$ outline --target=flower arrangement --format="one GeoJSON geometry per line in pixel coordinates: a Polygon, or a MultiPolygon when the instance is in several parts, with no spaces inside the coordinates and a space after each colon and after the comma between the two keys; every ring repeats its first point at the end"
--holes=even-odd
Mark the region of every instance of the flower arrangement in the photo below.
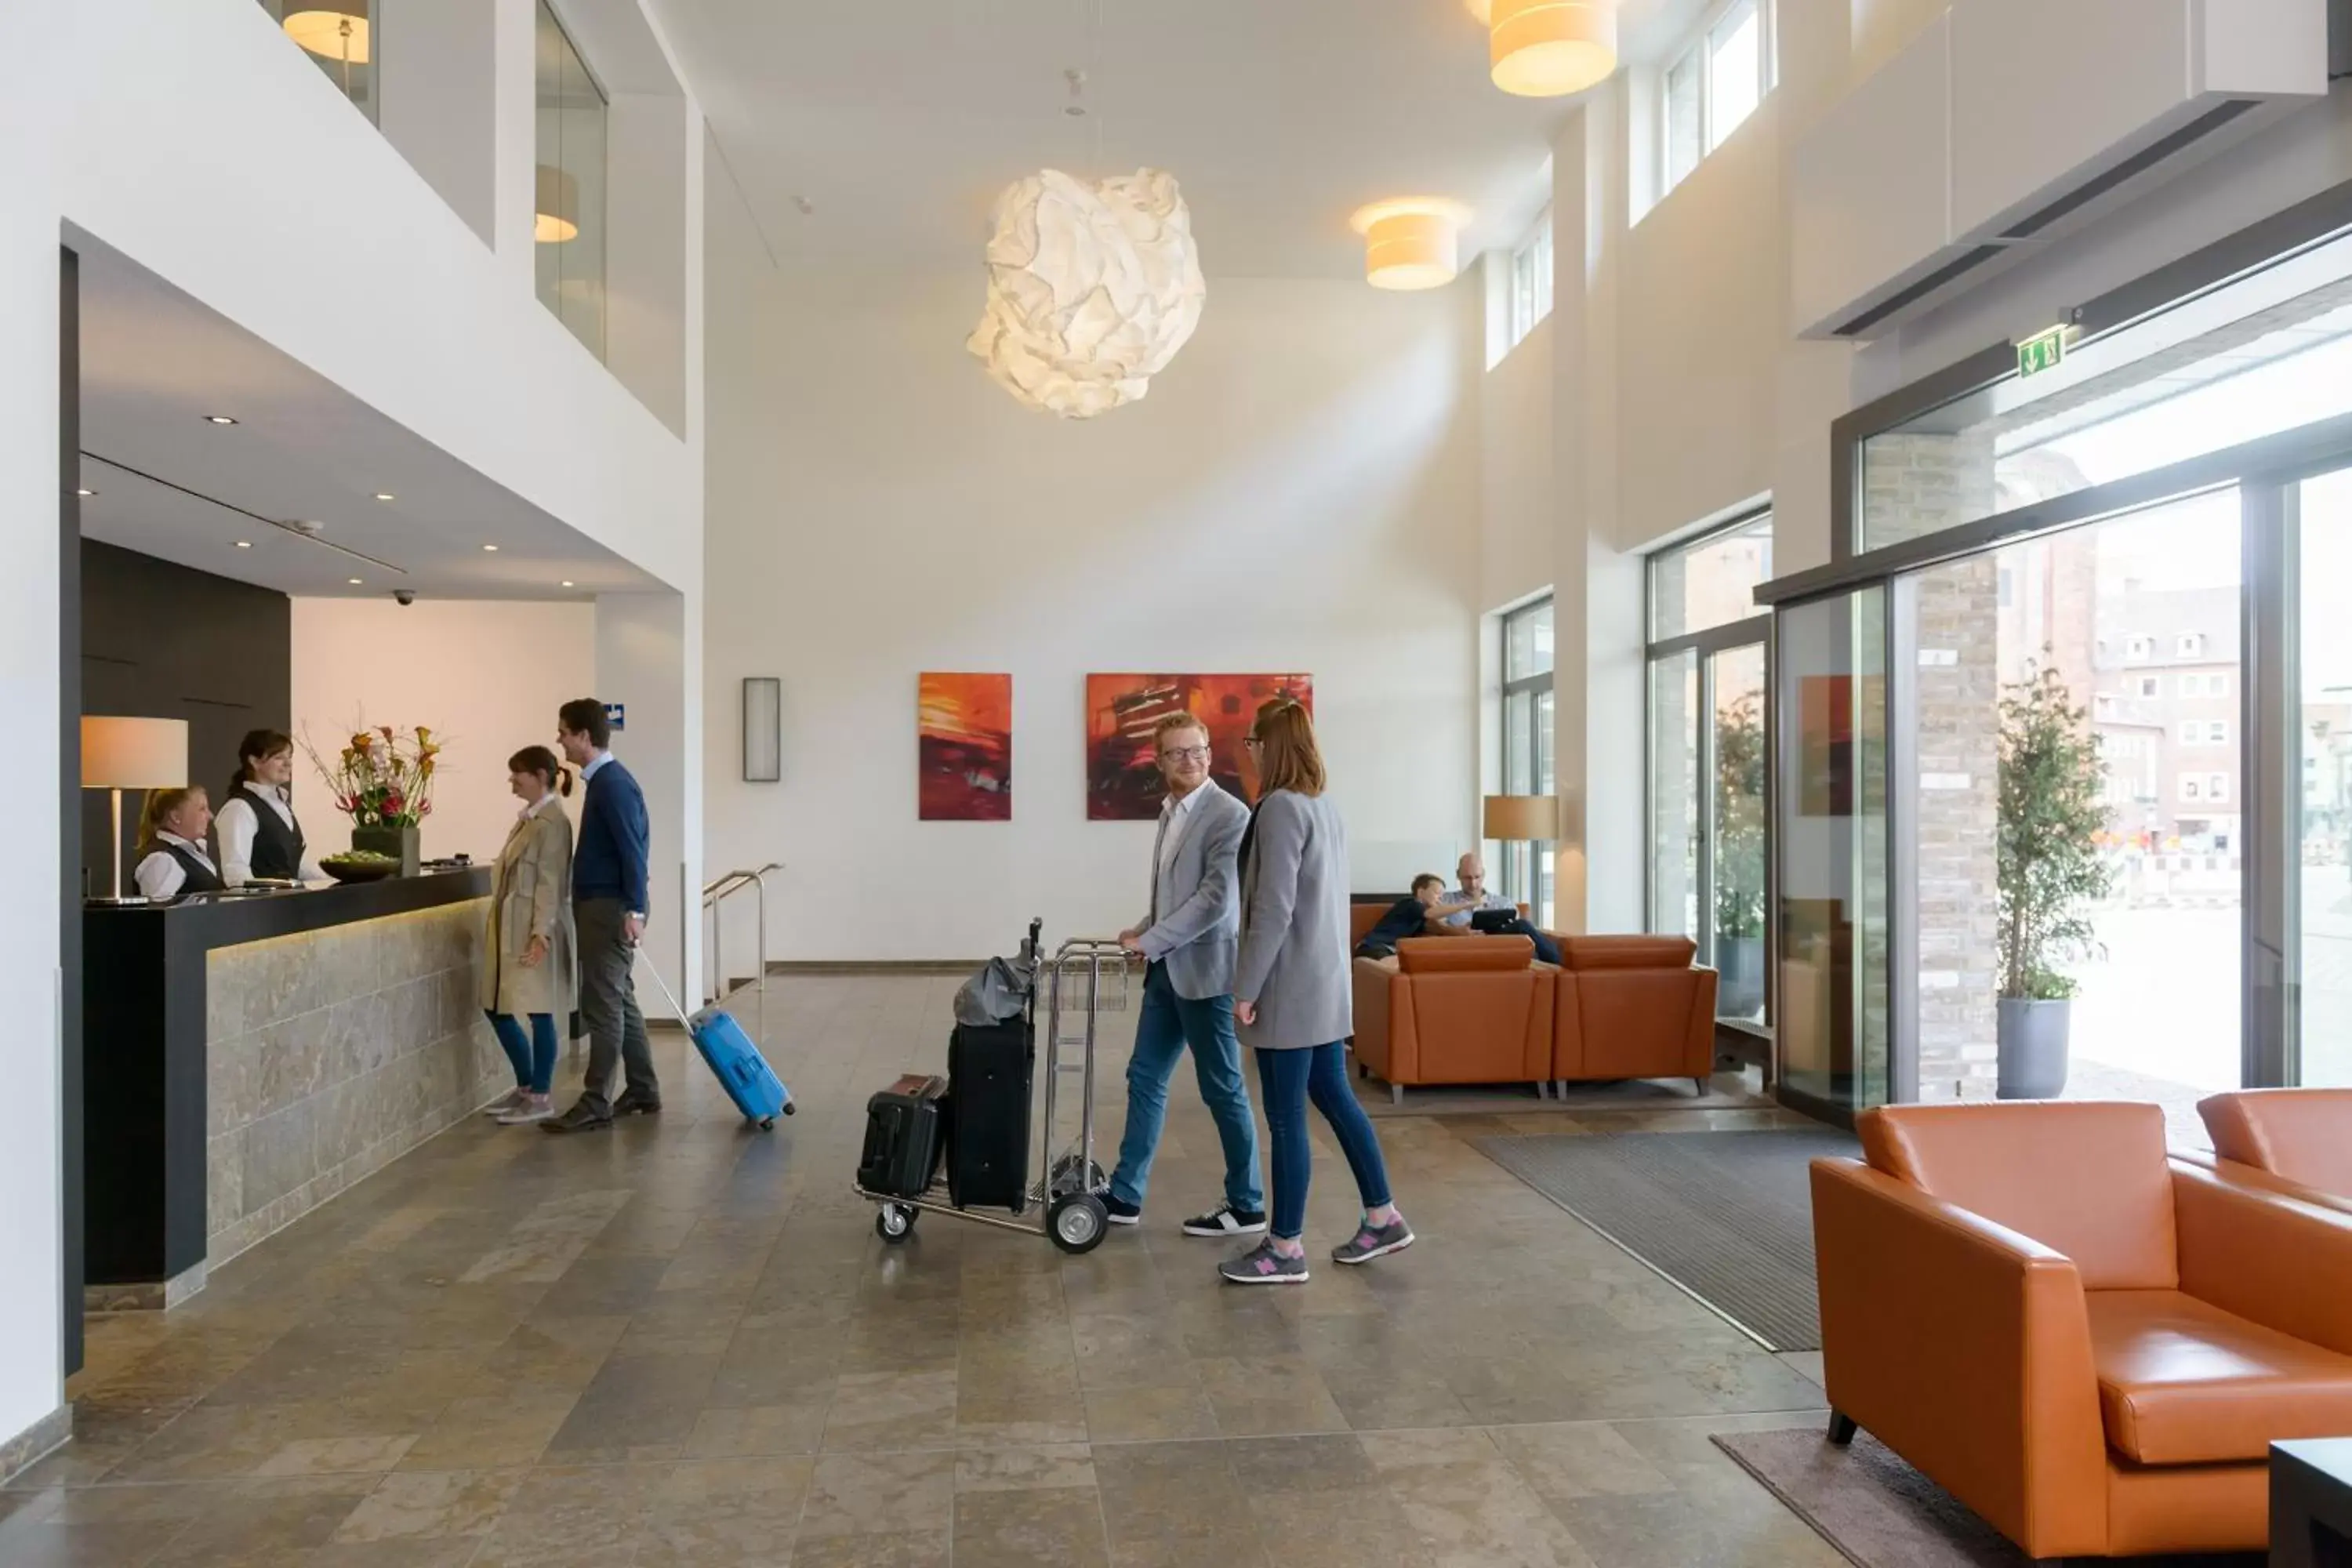
{"type": "Polygon", "coordinates": [[[405,731],[382,726],[356,729],[331,763],[304,734],[303,748],[333,795],[336,807],[350,816],[356,827],[415,827],[431,813],[434,777],[442,742],[424,725],[405,731]]]}

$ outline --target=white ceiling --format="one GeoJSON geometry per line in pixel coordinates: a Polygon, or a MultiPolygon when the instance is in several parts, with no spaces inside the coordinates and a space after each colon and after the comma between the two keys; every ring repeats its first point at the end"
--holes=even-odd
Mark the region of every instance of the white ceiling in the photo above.
{"type": "MultiPolygon", "coordinates": [[[[1573,100],[1515,100],[1490,84],[1485,33],[1459,0],[654,0],[733,174],[779,264],[875,268],[976,263],[995,193],[1040,165],[1098,175],[1155,165],[1179,179],[1208,274],[1308,277],[1360,275],[1363,252],[1347,220],[1361,204],[1410,194],[1454,197],[1474,209],[1462,255],[1513,243],[1546,204],[1549,142],[1573,100]],[[1087,71],[1087,118],[1066,117],[1066,68],[1087,71]]],[[[1666,15],[1689,8],[1676,0],[1626,0],[1621,11],[1629,58],[1666,15]]]]}
{"type": "Polygon", "coordinates": [[[98,492],[81,501],[85,536],[300,596],[373,596],[406,587],[423,596],[480,599],[586,599],[599,592],[658,589],[653,579],[105,246],[80,237],[81,486],[98,492]],[[314,540],[268,525],[299,521],[324,525],[314,540]],[[237,418],[233,427],[207,424],[211,413],[237,418]]]}

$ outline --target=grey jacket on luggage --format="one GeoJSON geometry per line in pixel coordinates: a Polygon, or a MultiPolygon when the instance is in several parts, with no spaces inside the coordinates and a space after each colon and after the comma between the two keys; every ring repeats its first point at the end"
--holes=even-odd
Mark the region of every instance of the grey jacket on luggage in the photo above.
{"type": "Polygon", "coordinates": [[[1272,792],[1259,804],[1250,854],[1243,868],[1243,925],[1233,993],[1237,1000],[1255,1003],[1256,1022],[1240,1028],[1242,1043],[1258,1048],[1286,1049],[1312,1047],[1348,1038],[1352,1033],[1350,921],[1345,830],[1328,796],[1311,797],[1286,790],[1272,792]]]}
{"type": "Polygon", "coordinates": [[[1240,916],[1236,855],[1250,816],[1247,807],[1210,780],[1200,786],[1199,796],[1167,826],[1175,842],[1171,847],[1161,846],[1170,868],[1159,889],[1159,919],[1148,909],[1139,942],[1146,959],[1166,963],[1168,980],[1178,996],[1191,1001],[1230,995],[1240,916]]]}

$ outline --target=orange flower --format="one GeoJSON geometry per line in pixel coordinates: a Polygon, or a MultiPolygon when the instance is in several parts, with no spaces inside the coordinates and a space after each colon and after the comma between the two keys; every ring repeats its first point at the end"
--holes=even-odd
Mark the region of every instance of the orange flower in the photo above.
{"type": "Polygon", "coordinates": [[[374,737],[372,733],[362,731],[352,735],[352,748],[359,752],[365,752],[374,744],[374,737]]]}

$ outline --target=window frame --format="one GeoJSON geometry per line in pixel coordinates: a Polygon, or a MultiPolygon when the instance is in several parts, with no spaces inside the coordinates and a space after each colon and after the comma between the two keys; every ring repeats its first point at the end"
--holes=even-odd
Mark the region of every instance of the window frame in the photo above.
{"type": "Polygon", "coordinates": [[[1655,141],[1656,199],[1662,202],[1762,108],[1778,85],[1777,14],[1779,0],[1713,0],[1659,71],[1651,133],[1655,141]],[[1739,13],[1753,8],[1759,28],[1757,95],[1753,105],[1737,123],[1718,128],[1715,122],[1717,34],[1739,13]],[[1688,167],[1676,171],[1674,155],[1674,81],[1677,72],[1695,65],[1697,119],[1696,153],[1688,167]]]}
{"type": "Polygon", "coordinates": [[[1705,965],[1714,961],[1713,889],[1717,753],[1715,712],[1715,658],[1720,654],[1750,647],[1763,649],[1761,722],[1765,738],[1764,795],[1765,930],[1763,1021],[1717,1016],[1716,1026],[1769,1038],[1773,1031],[1777,996],[1776,971],[1778,857],[1774,836],[1777,765],[1774,755],[1775,652],[1772,613],[1760,607],[1746,617],[1666,637],[1656,636],[1657,576],[1665,561],[1702,549],[1716,541],[1775,519],[1775,509],[1769,501],[1649,552],[1643,559],[1642,586],[1644,637],[1642,767],[1643,781],[1643,919],[1646,929],[1658,931],[1656,856],[1659,831],[1654,715],[1650,692],[1654,671],[1661,662],[1696,654],[1697,696],[1691,720],[1696,733],[1698,845],[1695,859],[1699,930],[1688,934],[1698,949],[1695,961],[1705,965]]]}
{"type": "Polygon", "coordinates": [[[1521,344],[1552,311],[1555,293],[1554,266],[1555,240],[1552,206],[1547,205],[1525,236],[1510,251],[1507,290],[1506,342],[1502,358],[1521,344]]]}
{"type": "MultiPolygon", "coordinates": [[[[1507,795],[1558,794],[1556,741],[1548,744],[1542,731],[1548,717],[1556,719],[1557,614],[1554,595],[1547,594],[1504,611],[1499,619],[1502,680],[1500,740],[1502,792],[1507,795]],[[1514,675],[1510,660],[1513,628],[1543,612],[1551,612],[1555,640],[1551,656],[1540,669],[1514,675]],[[1527,749],[1524,759],[1516,754],[1512,743],[1512,713],[1522,700],[1528,711],[1527,749]],[[1544,777],[1549,763],[1551,777],[1548,788],[1544,777]]],[[[1503,853],[1499,887],[1507,898],[1527,902],[1537,925],[1550,930],[1555,913],[1557,848],[1551,873],[1543,868],[1543,847],[1529,840],[1496,840],[1503,853]]]]}

